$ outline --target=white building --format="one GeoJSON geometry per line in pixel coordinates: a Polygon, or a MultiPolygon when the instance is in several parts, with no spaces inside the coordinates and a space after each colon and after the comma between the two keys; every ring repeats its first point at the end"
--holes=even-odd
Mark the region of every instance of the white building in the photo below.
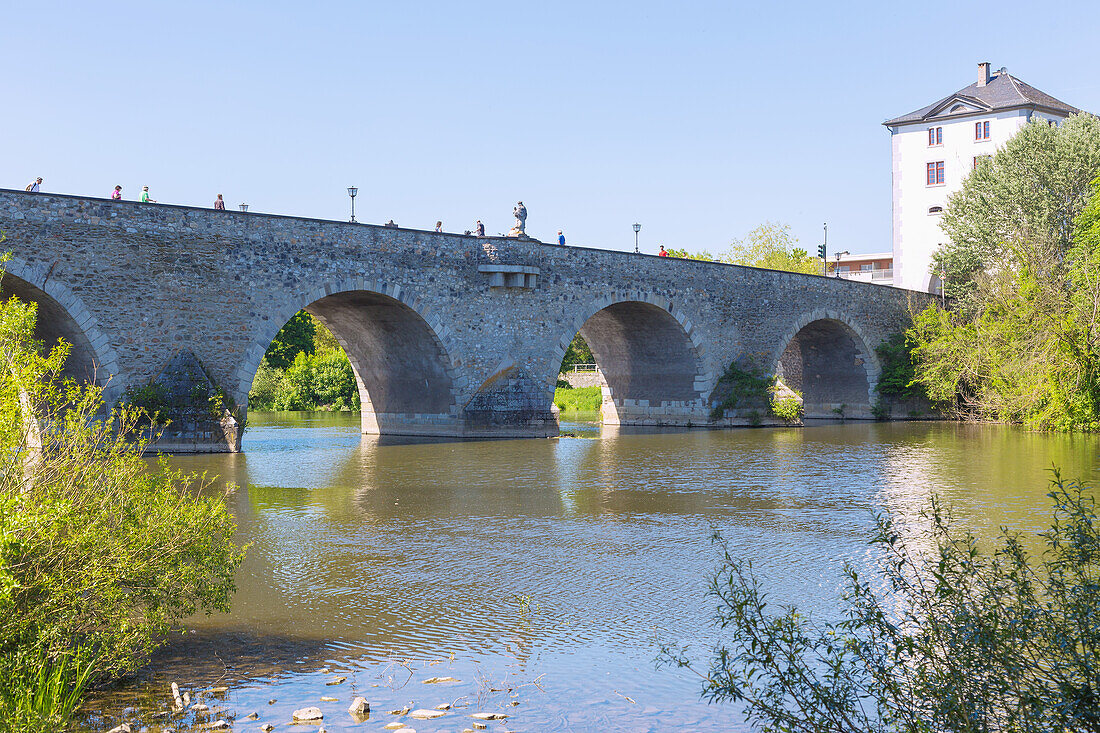
{"type": "Polygon", "coordinates": [[[965,178],[983,157],[991,156],[1026,123],[1036,117],[1057,123],[1079,110],[1037,90],[1012,76],[1003,68],[991,74],[990,64],[980,62],[977,82],[921,109],[882,123],[890,130],[892,146],[893,284],[900,287],[931,292],[939,291],[940,278],[930,271],[932,254],[948,239],[938,224],[950,194],[960,189],[965,178]]]}

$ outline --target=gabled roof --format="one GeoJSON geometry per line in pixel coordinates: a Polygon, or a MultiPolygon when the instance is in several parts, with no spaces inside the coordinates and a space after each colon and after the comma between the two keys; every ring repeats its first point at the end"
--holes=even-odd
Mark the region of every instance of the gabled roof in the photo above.
{"type": "Polygon", "coordinates": [[[1042,92],[1012,76],[1002,69],[992,75],[988,83],[980,87],[977,82],[921,109],[884,122],[888,126],[917,122],[961,114],[987,113],[1016,108],[1027,107],[1068,115],[1082,111],[1042,92]],[[951,111],[957,104],[963,105],[963,110],[951,111]]]}

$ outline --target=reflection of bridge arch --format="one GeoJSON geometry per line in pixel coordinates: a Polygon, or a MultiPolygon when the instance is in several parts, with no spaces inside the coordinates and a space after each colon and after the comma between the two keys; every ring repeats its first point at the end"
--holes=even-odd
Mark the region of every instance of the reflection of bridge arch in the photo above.
{"type": "Polygon", "coordinates": [[[414,293],[398,285],[350,280],[330,284],[293,297],[255,339],[237,373],[236,399],[239,405],[247,404],[248,393],[265,351],[281,327],[300,310],[305,310],[322,322],[333,334],[347,354],[352,365],[361,398],[363,432],[392,434],[430,432],[437,434],[451,428],[458,433],[457,411],[451,362],[440,336],[446,333],[445,327],[432,317],[421,313],[421,301],[414,293]]]}
{"type": "Polygon", "coordinates": [[[0,283],[0,300],[14,296],[23,301],[37,303],[37,320],[34,335],[48,350],[61,338],[72,346],[62,373],[62,378],[71,378],[79,382],[92,382],[104,388],[108,402],[113,402],[125,385],[111,380],[119,371],[118,359],[107,337],[100,329],[97,321],[90,313],[80,298],[67,287],[50,277],[49,268],[30,266],[18,258],[13,258],[3,265],[5,273],[0,283]]]}
{"type": "Polygon", "coordinates": [[[836,410],[843,410],[845,417],[872,418],[871,408],[874,402],[874,393],[881,371],[879,361],[858,323],[844,312],[826,309],[817,309],[800,317],[779,342],[778,351],[770,358],[774,371],[787,386],[802,393],[805,417],[836,417],[836,410]]]}
{"type": "Polygon", "coordinates": [[[714,381],[712,375],[705,373],[703,357],[704,346],[690,318],[666,299],[645,293],[611,293],[593,303],[573,321],[570,331],[562,336],[557,345],[553,361],[559,365],[574,335],[580,333],[592,350],[606,383],[602,413],[604,423],[612,424],[683,424],[706,420],[705,398],[714,381]]]}

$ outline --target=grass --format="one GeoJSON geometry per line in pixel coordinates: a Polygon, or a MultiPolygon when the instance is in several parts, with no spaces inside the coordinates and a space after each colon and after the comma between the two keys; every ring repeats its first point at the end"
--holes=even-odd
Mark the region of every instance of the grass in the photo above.
{"type": "Polygon", "coordinates": [[[561,411],[581,411],[592,412],[599,411],[602,403],[602,392],[599,386],[572,388],[559,388],[555,390],[554,402],[561,411]]]}

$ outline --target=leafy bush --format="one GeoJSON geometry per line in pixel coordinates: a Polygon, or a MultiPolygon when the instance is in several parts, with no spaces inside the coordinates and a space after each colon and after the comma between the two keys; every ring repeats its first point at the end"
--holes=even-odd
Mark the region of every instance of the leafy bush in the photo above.
{"type": "MultiPolygon", "coordinates": [[[[1046,731],[1100,731],[1100,623],[1095,610],[1100,606],[1100,522],[1091,489],[1055,476],[1052,483],[1053,523],[1040,537],[1046,545],[1040,556],[1029,555],[1020,536],[1003,528],[994,551],[984,551],[971,531],[956,529],[936,498],[916,528],[899,526],[890,516],[878,516],[871,540],[878,578],[867,580],[850,565],[845,568],[848,584],[841,621],[819,624],[793,606],[772,607],[749,561],[732,557],[730,546],[715,534],[723,553],[722,565],[708,591],[718,604],[717,624],[732,635],[718,650],[703,678],[703,695],[711,701],[741,702],[750,721],[764,731],[831,731],[839,733],[1046,731]]],[[[681,651],[664,648],[661,661],[691,668],[693,662],[681,651]]]]}
{"type": "Polygon", "coordinates": [[[782,419],[787,422],[797,422],[802,418],[803,412],[803,403],[794,398],[784,398],[772,402],[771,409],[772,414],[782,419]]]}
{"type": "Polygon", "coordinates": [[[561,411],[580,411],[591,412],[600,410],[602,403],[602,388],[598,386],[566,389],[557,388],[555,392],[554,402],[561,411]]]}
{"type": "Polygon", "coordinates": [[[123,437],[137,432],[137,411],[124,406],[106,418],[99,388],[57,383],[68,348],[63,344],[46,353],[33,339],[36,307],[13,299],[0,304],[0,722],[17,729],[34,730],[60,726],[83,679],[110,677],[134,670],[162,640],[172,624],[200,610],[227,611],[235,573],[243,554],[231,541],[235,526],[222,499],[192,494],[205,485],[195,477],[169,470],[164,462],[152,470],[136,446],[123,437]]]}
{"type": "Polygon", "coordinates": [[[774,385],[774,378],[768,378],[759,372],[743,369],[734,362],[730,365],[719,379],[717,390],[725,390],[726,396],[712,409],[711,420],[721,419],[727,410],[746,408],[758,409],[769,405],[774,385]]]}
{"type": "Polygon", "coordinates": [[[919,399],[927,396],[922,384],[915,381],[916,377],[915,371],[916,367],[913,357],[914,343],[903,333],[896,333],[881,342],[875,349],[881,363],[881,374],[875,390],[881,394],[903,400],[919,399]]]}

